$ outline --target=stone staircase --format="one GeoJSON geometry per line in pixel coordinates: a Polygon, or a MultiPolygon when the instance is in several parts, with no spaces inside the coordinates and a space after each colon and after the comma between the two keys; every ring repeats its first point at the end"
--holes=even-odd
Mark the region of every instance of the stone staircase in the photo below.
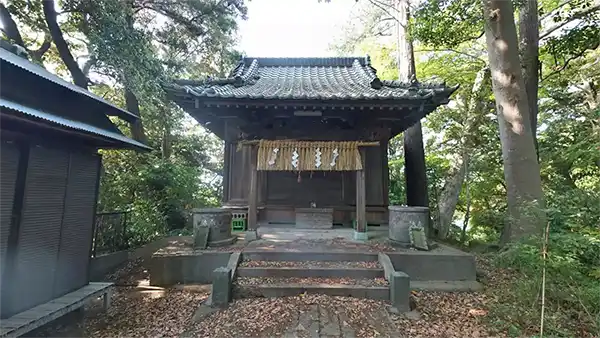
{"type": "Polygon", "coordinates": [[[233,293],[235,298],[260,297],[277,297],[292,296],[307,293],[323,294],[333,296],[347,296],[383,300],[390,300],[390,290],[388,282],[385,277],[385,272],[377,253],[339,252],[287,252],[257,251],[257,252],[243,252],[243,259],[238,266],[233,284],[233,293]]]}

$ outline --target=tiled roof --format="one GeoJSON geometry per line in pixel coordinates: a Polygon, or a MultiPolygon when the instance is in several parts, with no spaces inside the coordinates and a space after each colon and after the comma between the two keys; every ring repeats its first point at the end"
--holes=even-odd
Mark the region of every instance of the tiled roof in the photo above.
{"type": "Polygon", "coordinates": [[[449,97],[456,88],[451,88],[442,83],[404,83],[379,79],[368,57],[303,58],[260,58],[244,57],[226,78],[210,78],[202,81],[186,80],[177,80],[165,87],[168,92],[180,94],[190,94],[199,98],[245,99],[303,100],[432,100],[439,104],[447,103],[449,97]]]}

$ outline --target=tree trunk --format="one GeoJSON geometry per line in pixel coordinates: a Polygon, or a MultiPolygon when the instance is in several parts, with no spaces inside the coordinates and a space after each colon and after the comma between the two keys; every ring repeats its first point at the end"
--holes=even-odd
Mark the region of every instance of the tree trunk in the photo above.
{"type": "Polygon", "coordinates": [[[490,80],[490,72],[486,65],[477,73],[466,108],[464,126],[460,142],[462,147],[462,151],[460,160],[455,162],[455,166],[452,171],[452,174],[444,186],[438,200],[438,213],[437,218],[438,236],[441,240],[446,238],[453,220],[454,215],[465,176],[465,169],[470,159],[470,155],[474,149],[474,145],[471,137],[477,133],[478,121],[478,117],[482,115],[485,102],[484,96],[490,80]]]}
{"type": "Polygon", "coordinates": [[[506,183],[509,219],[504,228],[500,244],[532,234],[541,234],[545,223],[543,196],[541,185],[540,168],[537,160],[530,122],[528,102],[518,56],[518,44],[512,2],[503,0],[483,0],[486,37],[488,53],[492,78],[492,87],[495,96],[503,158],[505,179],[506,183]]]}
{"type": "MultiPolygon", "coordinates": [[[[407,205],[412,206],[429,206],[425,158],[423,141],[422,136],[422,127],[420,121],[404,131],[405,178],[406,182],[407,205]]],[[[412,82],[416,80],[414,54],[412,41],[408,35],[409,7],[408,0],[397,0],[396,7],[398,15],[397,20],[397,54],[398,76],[400,81],[407,82],[412,82]]]]}
{"type": "Polygon", "coordinates": [[[26,48],[18,27],[13,19],[11,14],[8,10],[3,3],[0,3],[0,21],[3,26],[3,31],[11,42],[16,44],[24,48],[26,48]]]}
{"type": "Polygon", "coordinates": [[[523,70],[523,74],[530,114],[530,124],[536,152],[538,147],[536,134],[537,126],[538,104],[537,99],[538,95],[539,69],[539,33],[538,10],[538,4],[537,0],[528,0],[524,1],[519,13],[519,25],[520,47],[521,61],[523,70]]]}
{"type": "Polygon", "coordinates": [[[147,139],[144,131],[141,119],[140,111],[139,104],[138,100],[134,93],[126,85],[125,89],[125,93],[126,109],[140,118],[136,119],[136,121],[130,124],[130,129],[132,137],[135,140],[142,143],[146,143],[147,139]]]}
{"type": "Polygon", "coordinates": [[[455,161],[456,165],[449,179],[445,182],[438,201],[438,217],[437,221],[438,231],[437,237],[441,239],[446,239],[449,233],[449,230],[452,225],[454,215],[459,198],[461,189],[465,176],[465,166],[469,160],[469,154],[467,150],[463,151],[460,161],[455,161]]]}
{"type": "Polygon", "coordinates": [[[63,62],[69,71],[75,84],[81,88],[88,89],[88,79],[82,71],[70,51],[68,45],[58,24],[57,19],[57,14],[54,8],[55,2],[51,0],[42,1],[45,19],[53,41],[63,62]]]}
{"type": "MultiPolygon", "coordinates": [[[[139,117],[135,121],[130,124],[130,128],[131,134],[133,139],[144,144],[147,143],[147,138],[143,126],[141,117],[141,113],[138,100],[135,94],[131,88],[131,80],[127,74],[127,70],[123,69],[123,80],[125,87],[125,91],[126,107],[128,111],[134,114],[139,117]]],[[[127,17],[126,15],[127,28],[133,32],[134,30],[133,17],[133,13],[128,13],[127,17]]],[[[133,7],[133,0],[130,5],[133,7]]]]}
{"type": "Polygon", "coordinates": [[[170,126],[166,125],[163,130],[162,144],[161,148],[162,154],[162,158],[167,161],[170,157],[172,152],[172,148],[171,133],[170,126]]]}
{"type": "Polygon", "coordinates": [[[463,224],[461,236],[461,244],[465,246],[466,240],[466,231],[469,223],[470,217],[470,212],[471,200],[470,196],[469,177],[469,164],[467,161],[465,164],[465,197],[466,201],[465,214],[463,222],[463,224]]]}

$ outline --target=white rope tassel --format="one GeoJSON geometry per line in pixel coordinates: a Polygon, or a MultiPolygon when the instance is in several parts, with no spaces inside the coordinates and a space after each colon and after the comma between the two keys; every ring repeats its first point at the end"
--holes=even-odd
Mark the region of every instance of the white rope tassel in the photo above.
{"type": "Polygon", "coordinates": [[[321,166],[321,153],[320,148],[317,148],[315,154],[315,167],[318,168],[321,166]]]}
{"type": "Polygon", "coordinates": [[[339,153],[337,148],[335,148],[332,153],[332,159],[330,165],[332,167],[334,167],[336,163],[337,158],[339,157],[339,153]]]}
{"type": "Polygon", "coordinates": [[[297,151],[297,148],[295,148],[292,155],[292,159],[291,163],[293,167],[297,169],[298,168],[299,160],[298,161],[299,155],[297,151]]]}
{"type": "Polygon", "coordinates": [[[274,166],[276,161],[279,150],[280,149],[276,148],[274,150],[273,148],[273,153],[270,158],[268,162],[268,163],[270,166],[274,166]]]}

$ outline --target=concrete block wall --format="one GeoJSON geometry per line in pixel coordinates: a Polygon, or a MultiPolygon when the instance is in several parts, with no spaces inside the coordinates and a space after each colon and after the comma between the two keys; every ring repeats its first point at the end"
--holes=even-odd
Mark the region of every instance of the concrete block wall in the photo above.
{"type": "Polygon", "coordinates": [[[213,280],[213,271],[219,267],[227,266],[231,254],[227,252],[205,252],[193,255],[182,255],[176,256],[172,255],[166,256],[153,256],[150,260],[148,267],[150,276],[150,284],[154,286],[167,286],[181,283],[184,284],[210,284],[213,280]]]}
{"type": "Polygon", "coordinates": [[[395,270],[404,272],[410,276],[411,280],[416,281],[476,281],[476,273],[475,260],[472,255],[453,249],[448,249],[442,253],[433,251],[417,251],[391,252],[387,253],[393,265],[395,270]]]}

